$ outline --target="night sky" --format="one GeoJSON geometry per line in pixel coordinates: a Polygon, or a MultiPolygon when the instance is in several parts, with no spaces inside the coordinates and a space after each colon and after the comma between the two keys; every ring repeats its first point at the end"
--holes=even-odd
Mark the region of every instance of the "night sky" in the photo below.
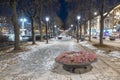
{"type": "Polygon", "coordinates": [[[67,9],[67,2],[66,4],[65,0],[59,0],[60,4],[61,4],[59,13],[58,14],[58,15],[61,19],[63,22],[64,24],[65,22],[68,14],[67,9]]]}
{"type": "Polygon", "coordinates": [[[1,6],[0,4],[0,16],[7,16],[5,15],[10,16],[11,16],[11,11],[10,6],[1,6]]]}
{"type": "MultiPolygon", "coordinates": [[[[64,24],[66,21],[66,19],[68,14],[67,7],[67,2],[66,4],[65,0],[59,0],[60,4],[60,11],[57,13],[59,17],[60,17],[64,24]]],[[[4,15],[2,16],[6,15],[10,16],[11,14],[10,6],[7,6],[9,5],[2,7],[4,6],[0,5],[0,15],[4,15]]]]}

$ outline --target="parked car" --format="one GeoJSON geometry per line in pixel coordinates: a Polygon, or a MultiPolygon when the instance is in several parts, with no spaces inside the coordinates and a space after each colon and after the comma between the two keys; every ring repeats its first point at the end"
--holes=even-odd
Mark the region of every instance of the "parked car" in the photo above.
{"type": "Polygon", "coordinates": [[[112,41],[116,39],[115,36],[109,36],[109,39],[112,41]]]}
{"type": "Polygon", "coordinates": [[[119,33],[112,33],[111,37],[112,36],[116,37],[114,38],[119,38],[119,33]]]}
{"type": "Polygon", "coordinates": [[[10,37],[6,35],[0,35],[0,43],[6,42],[10,40],[8,38],[10,37]]]}
{"type": "Polygon", "coordinates": [[[22,36],[22,41],[28,41],[29,40],[31,36],[22,36]]]}
{"type": "Polygon", "coordinates": [[[85,40],[85,36],[83,35],[81,35],[81,41],[84,41],[85,40]]]}
{"type": "Polygon", "coordinates": [[[58,39],[62,39],[62,36],[58,36],[58,39]]]}
{"type": "Polygon", "coordinates": [[[92,38],[97,39],[97,36],[92,36],[92,38]]]}

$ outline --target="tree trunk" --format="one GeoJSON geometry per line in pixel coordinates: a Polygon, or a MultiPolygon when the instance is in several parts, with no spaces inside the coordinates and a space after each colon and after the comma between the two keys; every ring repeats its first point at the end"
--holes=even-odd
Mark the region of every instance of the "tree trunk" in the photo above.
{"type": "Polygon", "coordinates": [[[41,24],[42,18],[42,10],[43,12],[42,2],[40,0],[40,8],[39,12],[40,10],[39,19],[40,32],[40,41],[43,41],[43,37],[42,26],[42,22],[41,24]]]}
{"type": "Polygon", "coordinates": [[[14,42],[14,50],[19,50],[20,48],[20,44],[19,46],[20,41],[19,36],[19,31],[18,20],[16,8],[17,2],[16,0],[11,0],[10,2],[13,10],[12,21],[14,28],[15,41],[14,42]]]}
{"type": "Polygon", "coordinates": [[[89,41],[91,41],[91,12],[92,0],[90,0],[89,13],[89,21],[90,19],[89,28],[89,41]]]}
{"type": "Polygon", "coordinates": [[[42,30],[41,18],[39,18],[39,27],[40,37],[40,41],[43,41],[43,37],[42,30]]]}
{"type": "Polygon", "coordinates": [[[104,24],[104,20],[102,16],[101,15],[100,26],[101,26],[100,29],[100,40],[99,44],[102,45],[103,45],[103,36],[104,24]]]}
{"type": "Polygon", "coordinates": [[[87,32],[86,33],[87,25],[87,24],[85,22],[84,27],[84,36],[87,32]]]}
{"type": "Polygon", "coordinates": [[[36,41],[35,34],[35,29],[34,25],[35,19],[33,16],[31,19],[31,24],[32,36],[32,44],[36,44],[35,41],[36,41]]]}
{"type": "Polygon", "coordinates": [[[101,3],[101,7],[100,18],[101,16],[100,25],[100,40],[99,44],[102,45],[103,45],[103,36],[104,24],[104,14],[103,16],[104,12],[104,0],[100,0],[103,1],[101,3]]]}
{"type": "Polygon", "coordinates": [[[89,41],[91,41],[91,21],[90,19],[89,28],[89,41]]]}
{"type": "Polygon", "coordinates": [[[77,30],[77,36],[76,34],[77,39],[77,43],[79,43],[79,34],[78,36],[79,32],[79,20],[78,23],[76,30],[77,30]]]}

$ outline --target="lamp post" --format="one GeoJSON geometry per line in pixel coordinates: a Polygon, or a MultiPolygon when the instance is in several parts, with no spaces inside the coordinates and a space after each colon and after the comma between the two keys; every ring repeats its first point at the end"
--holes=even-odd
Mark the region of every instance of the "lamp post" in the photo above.
{"type": "Polygon", "coordinates": [[[94,12],[95,17],[97,14],[97,12],[94,12]]]}
{"type": "Polygon", "coordinates": [[[78,32],[79,26],[80,16],[77,16],[78,23],[77,30],[77,43],[79,43],[79,39],[78,32]]]}
{"type": "MultiPolygon", "coordinates": [[[[73,24],[71,24],[71,28],[73,28],[73,24]]],[[[72,30],[71,32],[71,37],[72,35],[72,30]]]]}
{"type": "Polygon", "coordinates": [[[71,24],[71,29],[73,26],[73,24],[71,24]]]}
{"type": "Polygon", "coordinates": [[[49,17],[46,17],[45,19],[47,23],[46,30],[46,42],[48,45],[48,27],[49,17]]]}
{"type": "Polygon", "coordinates": [[[55,28],[58,26],[54,25],[53,30],[53,34],[54,38],[56,35],[55,36],[56,31],[55,33],[55,28]]]}
{"type": "Polygon", "coordinates": [[[24,28],[25,30],[24,23],[28,20],[25,18],[21,18],[20,20],[22,23],[22,28],[21,26],[22,31],[21,35],[24,36],[25,35],[25,31],[24,28]]]}
{"type": "MultiPolygon", "coordinates": [[[[93,28],[95,31],[93,33],[97,34],[97,30],[96,25],[97,21],[96,23],[97,19],[97,17],[94,19],[93,20],[93,28]]],[[[97,14],[99,13],[95,12],[94,11],[94,16],[97,16],[97,14]]]]}

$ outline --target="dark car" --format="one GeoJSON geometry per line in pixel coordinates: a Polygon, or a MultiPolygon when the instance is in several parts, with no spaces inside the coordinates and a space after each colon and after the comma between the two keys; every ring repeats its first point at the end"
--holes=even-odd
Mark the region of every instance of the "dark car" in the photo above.
{"type": "Polygon", "coordinates": [[[109,36],[109,39],[112,41],[116,39],[115,36],[109,36]]]}

